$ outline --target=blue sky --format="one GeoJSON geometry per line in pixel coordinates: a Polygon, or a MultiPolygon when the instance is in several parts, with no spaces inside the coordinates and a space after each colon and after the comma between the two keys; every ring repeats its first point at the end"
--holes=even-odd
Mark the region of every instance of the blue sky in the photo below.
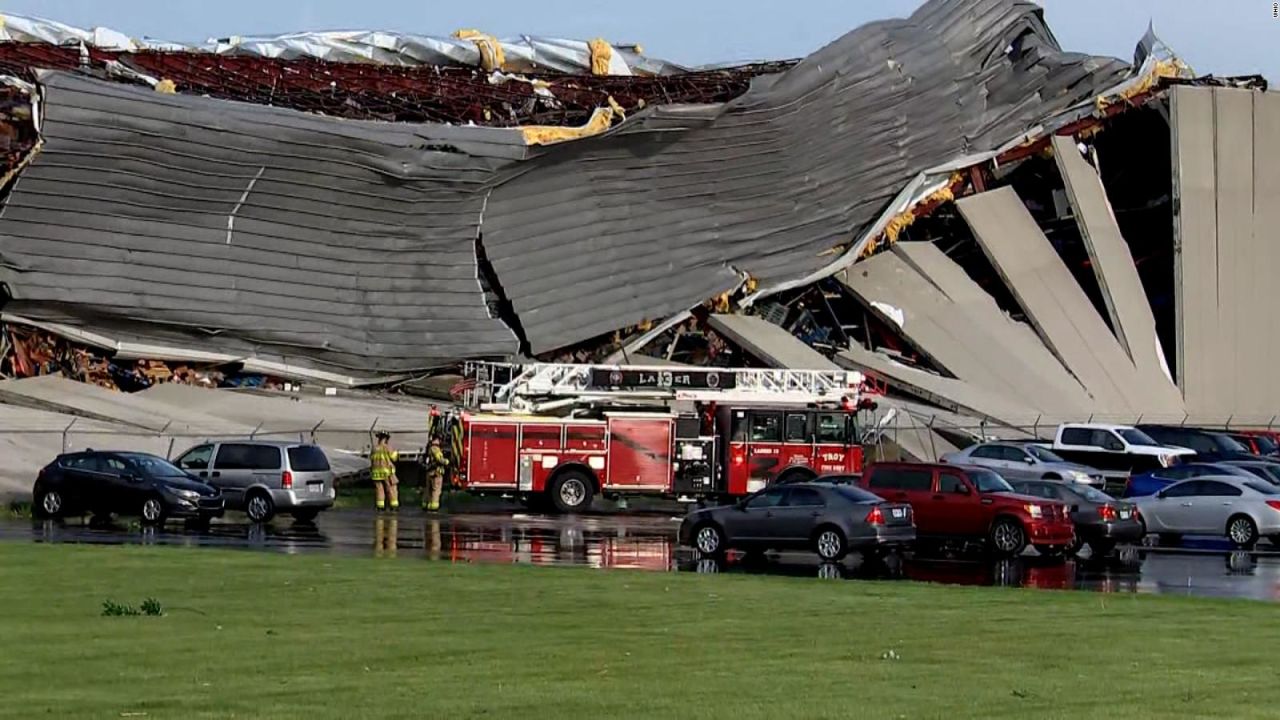
{"type": "MultiPolygon", "coordinates": [[[[456,0],[273,0],[0,0],[0,12],[36,15],[79,26],[107,26],[136,37],[147,36],[178,41],[203,41],[212,36],[263,34],[316,29],[380,29],[446,35],[459,28],[475,28],[496,35],[531,34],[585,39],[600,36],[615,42],[639,42],[648,54],[686,64],[804,56],[867,20],[908,15],[919,3],[915,0],[805,0],[786,2],[759,0],[645,0],[629,3],[593,3],[580,0],[490,0],[483,2],[456,0]]],[[[1157,33],[1200,73],[1231,74],[1261,73],[1280,80],[1280,19],[1273,19],[1273,3],[1259,0],[1043,0],[1051,27],[1066,49],[1128,58],[1150,19],[1154,20],[1157,33]]]]}

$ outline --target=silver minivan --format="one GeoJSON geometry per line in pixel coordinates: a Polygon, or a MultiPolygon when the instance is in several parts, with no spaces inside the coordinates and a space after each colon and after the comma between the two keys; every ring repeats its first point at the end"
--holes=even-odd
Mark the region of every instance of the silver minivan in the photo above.
{"type": "Polygon", "coordinates": [[[287,441],[231,440],[210,442],[193,447],[177,457],[173,463],[222,491],[228,509],[243,510],[253,522],[266,523],[278,513],[286,513],[301,521],[312,521],[320,512],[333,506],[335,498],[334,475],[322,449],[313,444],[287,441]]]}

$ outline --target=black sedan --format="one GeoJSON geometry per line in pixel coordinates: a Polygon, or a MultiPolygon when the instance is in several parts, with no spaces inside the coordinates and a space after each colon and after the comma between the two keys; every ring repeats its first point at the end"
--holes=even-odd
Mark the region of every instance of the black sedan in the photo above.
{"type": "Polygon", "coordinates": [[[182,517],[204,522],[224,513],[224,500],[219,490],[198,480],[160,457],[143,453],[95,451],[62,454],[41,470],[33,488],[34,508],[41,516],[54,518],[91,513],[98,515],[120,514],[141,517],[144,523],[158,525],[170,517],[182,517]]]}
{"type": "Polygon", "coordinates": [[[700,554],[715,557],[730,549],[759,552],[769,549],[812,549],[824,560],[838,560],[851,550],[872,551],[911,544],[916,536],[910,505],[889,503],[875,495],[855,487],[818,482],[772,486],[747,497],[736,504],[692,511],[684,518],[679,533],[680,544],[694,547],[700,554]]]}
{"type": "Polygon", "coordinates": [[[1142,539],[1144,530],[1136,507],[1132,505],[1086,485],[1059,481],[1029,480],[1010,482],[1017,493],[1061,501],[1068,505],[1071,519],[1075,525],[1076,542],[1071,551],[1076,552],[1087,542],[1096,558],[1108,555],[1120,542],[1136,542],[1142,539]]]}

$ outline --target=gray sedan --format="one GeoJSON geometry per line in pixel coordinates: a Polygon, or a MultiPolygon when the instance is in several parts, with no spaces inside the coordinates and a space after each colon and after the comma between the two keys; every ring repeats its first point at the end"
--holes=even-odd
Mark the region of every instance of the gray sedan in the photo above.
{"type": "Polygon", "coordinates": [[[905,504],[888,503],[881,498],[857,487],[824,483],[801,483],[772,486],[747,497],[735,504],[692,511],[686,516],[679,530],[679,542],[707,556],[718,556],[731,549],[759,552],[769,549],[811,549],[826,561],[839,560],[850,550],[876,550],[911,544],[916,536],[911,507],[905,504]]]}
{"type": "Polygon", "coordinates": [[[1181,481],[1169,486],[1150,496],[1131,498],[1132,502],[1138,507],[1147,532],[1158,534],[1162,541],[1176,540],[1183,535],[1225,535],[1237,548],[1251,548],[1262,535],[1274,541],[1280,538],[1280,488],[1258,479],[1233,476],[1210,476],[1181,481]]]}
{"type": "Polygon", "coordinates": [[[941,458],[942,462],[959,465],[977,465],[991,469],[1009,480],[1058,480],[1089,485],[1095,487],[1102,487],[1105,481],[1102,473],[1097,469],[1069,462],[1045,448],[1031,444],[990,442],[975,444],[963,450],[945,455],[941,458]]]}

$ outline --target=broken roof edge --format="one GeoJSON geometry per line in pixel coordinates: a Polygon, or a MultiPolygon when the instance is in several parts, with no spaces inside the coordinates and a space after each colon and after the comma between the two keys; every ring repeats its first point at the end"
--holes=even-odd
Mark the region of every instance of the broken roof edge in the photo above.
{"type": "Polygon", "coordinates": [[[500,39],[474,30],[459,30],[447,36],[364,29],[321,31],[301,31],[269,35],[234,35],[207,39],[203,44],[173,42],[144,37],[140,40],[110,28],[96,27],[87,30],[46,18],[8,13],[0,15],[0,42],[42,42],[57,45],[77,45],[112,51],[135,52],[142,51],[204,53],[214,55],[250,55],[262,57],[300,57],[380,65],[478,66],[487,69],[522,69],[529,66],[560,72],[615,76],[680,74],[689,70],[686,66],[643,55],[643,48],[634,43],[609,43],[600,39],[580,40],[521,35],[500,39]]]}
{"type": "Polygon", "coordinates": [[[144,359],[213,364],[240,364],[245,372],[292,380],[309,381],[349,388],[380,386],[412,379],[416,375],[408,373],[383,376],[359,377],[250,356],[227,354],[173,346],[123,341],[95,332],[60,323],[35,320],[10,313],[0,313],[0,321],[33,327],[85,345],[111,352],[114,359],[135,360],[144,359]]]}
{"type": "Polygon", "coordinates": [[[1063,128],[1092,116],[1104,118],[1100,113],[1119,102],[1131,102],[1140,95],[1165,91],[1160,85],[1161,80],[1168,78],[1186,79],[1191,76],[1191,69],[1173,54],[1169,47],[1156,39],[1158,51],[1147,53],[1133,76],[1113,86],[1090,101],[1081,103],[1040,124],[1029,129],[991,151],[963,156],[921,172],[904,186],[872,224],[833,261],[806,276],[760,288],[740,300],[741,307],[749,307],[760,299],[816,282],[845,270],[863,259],[864,254],[887,229],[896,217],[909,212],[948,186],[951,175],[998,159],[1021,147],[1044,142],[1063,128]]]}

